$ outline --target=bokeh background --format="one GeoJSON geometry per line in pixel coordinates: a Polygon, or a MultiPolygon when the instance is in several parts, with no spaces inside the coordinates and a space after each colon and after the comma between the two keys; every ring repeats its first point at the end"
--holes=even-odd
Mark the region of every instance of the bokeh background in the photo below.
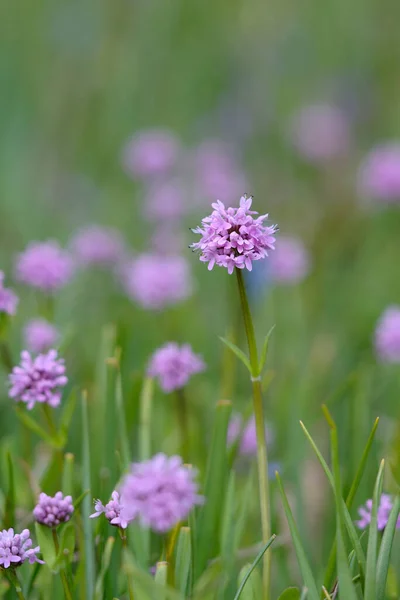
{"type": "MultiPolygon", "coordinates": [[[[251,405],[246,374],[239,363],[226,375],[226,354],[218,338],[235,330],[244,348],[245,339],[240,329],[235,283],[223,268],[209,271],[187,247],[196,239],[191,232],[217,198],[235,206],[244,192],[254,196],[254,208],[279,225],[279,237],[296,236],[306,251],[304,274],[285,282],[273,277],[268,266],[260,266],[247,279],[260,342],[274,324],[266,375],[266,414],[275,436],[271,454],[291,492],[304,542],[317,569],[331,544],[333,528],[332,498],[297,422],[302,418],[324,449],[329,442],[320,407],[325,401],[337,420],[340,429],[344,483],[348,488],[375,416],[381,417],[379,438],[358,495],[359,505],[371,496],[379,458],[389,456],[395,476],[400,468],[396,430],[399,413],[398,366],[378,359],[373,337],[378,320],[387,307],[400,302],[400,155],[383,185],[392,186],[392,194],[369,194],[361,182],[367,154],[377,146],[400,141],[400,47],[398,43],[399,5],[375,0],[279,2],[228,0],[74,0],[6,1],[0,7],[0,265],[21,301],[9,335],[15,361],[23,345],[22,326],[43,309],[37,295],[13,281],[15,258],[31,240],[55,239],[67,248],[78,230],[93,223],[119,229],[125,240],[126,259],[144,252],[184,255],[193,276],[193,294],[185,301],[158,312],[141,307],[125,293],[120,268],[105,270],[78,269],[72,283],[58,295],[54,319],[63,334],[63,348],[72,385],[92,387],[104,328],[113,323],[122,354],[123,384],[128,401],[127,422],[134,456],[138,431],[138,398],[141,382],[150,354],[167,340],[189,343],[203,356],[208,368],[189,388],[193,436],[198,467],[204,468],[214,405],[219,398],[229,396],[237,412],[248,415],[251,405]],[[127,167],[126,148],[131,138],[153,129],[171,135],[179,150],[171,168],[160,177],[140,177],[127,167]],[[178,216],[167,219],[161,210],[177,200],[178,216]]],[[[176,451],[175,418],[168,399],[157,387],[153,420],[154,450],[176,451]]],[[[4,447],[15,443],[16,420],[10,411],[4,372],[1,384],[0,426],[4,447]]],[[[284,561],[275,585],[297,576],[295,565],[284,561]]],[[[275,493],[275,529],[285,528],[275,493]]],[[[254,511],[254,531],[249,533],[248,545],[257,542],[257,515],[254,511]]],[[[393,490],[393,475],[387,475],[386,489],[393,490]]],[[[283,544],[277,552],[291,554],[290,546],[283,544]]],[[[70,435],[71,450],[81,442],[70,435]]],[[[239,475],[247,469],[246,463],[238,466],[239,475]]]]}

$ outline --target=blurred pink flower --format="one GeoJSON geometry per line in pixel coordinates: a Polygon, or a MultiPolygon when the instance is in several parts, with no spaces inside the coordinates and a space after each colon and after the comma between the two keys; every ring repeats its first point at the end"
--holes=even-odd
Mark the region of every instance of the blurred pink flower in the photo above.
{"type": "MultiPolygon", "coordinates": [[[[235,413],[231,418],[228,428],[227,439],[228,445],[233,445],[240,437],[239,450],[240,454],[244,456],[255,456],[257,453],[257,440],[255,419],[254,415],[249,418],[247,422],[243,425],[243,420],[240,414],[235,413]]],[[[271,444],[273,439],[271,430],[266,424],[265,428],[265,432],[267,444],[271,444]]]]}
{"type": "Polygon", "coordinates": [[[66,250],[62,249],[58,243],[54,241],[49,241],[45,242],[31,242],[27,247],[24,252],[17,257],[15,272],[16,279],[26,284],[39,289],[47,293],[51,293],[60,289],[70,281],[73,273],[73,262],[71,256],[66,250]]]}
{"type": "MultiPolygon", "coordinates": [[[[377,513],[377,527],[380,532],[386,527],[393,505],[392,499],[390,495],[382,493],[377,513]]],[[[364,529],[371,524],[372,499],[368,499],[365,504],[358,509],[358,512],[361,518],[355,523],[360,529],[364,529]]],[[[400,528],[400,516],[395,527],[400,528]]]]}
{"type": "Polygon", "coordinates": [[[174,256],[150,254],[143,254],[135,258],[122,269],[123,285],[130,298],[146,309],[153,310],[159,310],[184,300],[192,294],[192,283],[189,266],[186,260],[180,256],[174,256]]]}
{"type": "Polygon", "coordinates": [[[4,287],[4,273],[0,270],[0,313],[5,313],[9,315],[15,315],[17,307],[19,300],[16,294],[10,289],[4,287]]]}
{"type": "Polygon", "coordinates": [[[117,263],[122,257],[124,253],[124,242],[122,236],[118,230],[112,228],[95,225],[91,225],[78,231],[72,239],[70,244],[72,252],[76,256],[77,262],[83,265],[111,266],[117,263]]]}
{"type": "Polygon", "coordinates": [[[393,363],[400,363],[400,306],[393,305],[386,309],[379,319],[375,333],[375,346],[378,357],[384,362],[393,363]]]}
{"type": "Polygon", "coordinates": [[[24,329],[25,346],[31,351],[35,353],[43,352],[55,346],[59,338],[59,333],[56,327],[44,319],[33,319],[27,323],[24,329]]]}
{"type": "Polygon", "coordinates": [[[274,252],[271,255],[268,264],[272,278],[275,282],[283,284],[294,284],[303,280],[308,274],[310,266],[310,259],[309,254],[303,244],[298,238],[290,237],[280,236],[274,252]]]}
{"type": "Polygon", "coordinates": [[[308,162],[317,164],[327,162],[338,157],[346,155],[350,145],[350,139],[349,124],[345,115],[338,107],[325,103],[307,105],[296,112],[292,117],[290,124],[289,134],[293,145],[299,154],[308,162]]]}
{"type": "Polygon", "coordinates": [[[147,218],[152,221],[158,221],[162,222],[169,221],[177,221],[185,215],[187,207],[185,200],[185,192],[182,183],[177,179],[172,179],[165,181],[157,182],[150,186],[146,194],[143,204],[144,213],[147,218]]]}
{"type": "Polygon", "coordinates": [[[123,164],[127,173],[133,177],[144,178],[165,174],[176,164],[180,150],[180,144],[173,132],[166,129],[150,129],[136,133],[126,145],[123,151],[123,164]]]}
{"type": "Polygon", "coordinates": [[[148,368],[148,372],[149,376],[158,378],[162,390],[167,393],[183,388],[189,381],[192,375],[199,373],[205,370],[205,365],[201,357],[193,352],[191,346],[187,344],[180,346],[177,343],[169,342],[155,351],[150,360],[148,368]]]}
{"type": "Polygon", "coordinates": [[[383,144],[372,149],[364,159],[359,169],[358,176],[358,189],[361,196],[380,201],[389,203],[400,202],[400,141],[383,144]]]}

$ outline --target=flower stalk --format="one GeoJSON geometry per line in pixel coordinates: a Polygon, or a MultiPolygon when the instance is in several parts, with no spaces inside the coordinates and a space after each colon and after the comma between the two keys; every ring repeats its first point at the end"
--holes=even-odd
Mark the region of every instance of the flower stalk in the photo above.
{"type": "MultiPolygon", "coordinates": [[[[260,367],[254,328],[246,291],[242,271],[236,267],[236,274],[246,334],[249,352],[250,361],[254,411],[256,427],[257,445],[257,459],[259,486],[259,492],[262,534],[264,544],[271,536],[271,525],[268,470],[268,460],[263,409],[260,367]]],[[[268,600],[270,596],[270,552],[265,552],[263,559],[263,594],[264,600],[268,600]]]]}
{"type": "MultiPolygon", "coordinates": [[[[64,570],[65,569],[60,569],[60,575],[64,591],[65,599],[68,600],[72,600],[72,595],[69,586],[66,574],[64,570]]],[[[52,528],[52,533],[53,541],[55,549],[57,556],[59,555],[59,544],[58,539],[57,532],[55,528],[52,528]]]]}

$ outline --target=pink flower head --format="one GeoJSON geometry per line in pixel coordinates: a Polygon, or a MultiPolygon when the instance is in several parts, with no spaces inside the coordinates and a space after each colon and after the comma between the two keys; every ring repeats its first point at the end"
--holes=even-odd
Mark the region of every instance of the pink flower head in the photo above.
{"type": "Polygon", "coordinates": [[[195,167],[198,185],[205,197],[215,197],[220,198],[223,202],[230,203],[240,194],[241,190],[246,189],[247,185],[245,176],[242,171],[237,157],[230,146],[220,140],[207,140],[198,147],[195,158],[195,167]]]}
{"type": "Polygon", "coordinates": [[[100,500],[95,500],[95,512],[89,518],[97,518],[103,513],[111,525],[125,529],[128,525],[131,519],[129,520],[121,516],[122,506],[120,500],[120,496],[118,492],[114,490],[112,493],[112,499],[104,506],[100,500]]]}
{"type": "Polygon", "coordinates": [[[176,137],[171,131],[162,129],[141,131],[134,135],[126,145],[123,151],[123,164],[127,173],[133,177],[144,178],[165,174],[175,165],[180,151],[180,145],[176,137]]]}
{"type": "MultiPolygon", "coordinates": [[[[386,527],[393,505],[391,496],[383,493],[380,498],[380,502],[377,513],[377,526],[378,530],[382,530],[386,527]]],[[[361,518],[355,524],[361,529],[365,529],[371,522],[372,500],[370,499],[366,501],[365,505],[359,508],[358,512],[361,518]]],[[[395,527],[400,528],[400,516],[395,527]]]]}
{"type": "MultiPolygon", "coordinates": [[[[227,440],[230,446],[240,439],[239,451],[242,456],[256,456],[257,452],[257,440],[255,418],[254,416],[250,417],[243,428],[243,421],[241,415],[237,414],[234,414],[231,419],[228,427],[227,440]]],[[[267,426],[265,426],[265,432],[267,444],[271,443],[272,437],[272,430],[267,426]]]]}
{"type": "Polygon", "coordinates": [[[182,218],[186,212],[186,208],[185,193],[182,184],[179,180],[171,180],[157,182],[150,186],[145,199],[143,203],[145,216],[150,220],[163,222],[168,221],[176,221],[182,218]]]}
{"type": "Polygon", "coordinates": [[[201,357],[193,353],[191,346],[187,344],[180,346],[174,342],[170,342],[156,350],[150,360],[148,368],[148,374],[152,377],[157,377],[163,391],[167,393],[183,388],[189,381],[192,375],[199,373],[205,370],[205,365],[201,357]]]}
{"type": "Polygon", "coordinates": [[[19,300],[16,294],[10,289],[4,287],[4,273],[0,270],[0,313],[5,313],[9,315],[15,315],[17,307],[19,300]]]}
{"type": "Polygon", "coordinates": [[[290,131],[290,135],[294,146],[298,152],[303,158],[311,163],[319,164],[346,155],[350,144],[349,125],[347,120],[343,112],[338,107],[328,104],[321,103],[307,106],[296,113],[291,120],[290,131]]]}
{"type": "Polygon", "coordinates": [[[251,272],[253,261],[268,257],[268,251],[274,249],[276,225],[267,226],[263,224],[269,215],[264,215],[254,218],[258,213],[250,210],[252,202],[252,197],[243,196],[240,200],[240,208],[226,208],[220,200],[212,204],[213,211],[211,215],[202,220],[202,226],[193,230],[194,233],[201,235],[200,241],[192,244],[191,248],[200,252],[200,260],[208,263],[208,269],[212,270],[215,265],[227,268],[229,274],[233,273],[235,267],[241,269],[246,268],[251,272]]]}
{"type": "Polygon", "coordinates": [[[25,344],[28,349],[34,353],[38,353],[46,351],[55,346],[59,338],[59,333],[55,326],[43,319],[33,319],[27,323],[24,329],[24,334],[25,344]]]}
{"type": "Polygon", "coordinates": [[[178,456],[167,457],[165,454],[159,453],[149,460],[141,463],[132,463],[131,471],[125,478],[121,486],[122,514],[129,521],[138,517],[143,526],[148,527],[158,533],[166,533],[175,526],[178,522],[185,521],[193,506],[204,503],[204,497],[198,494],[198,484],[194,481],[198,471],[182,464],[182,459],[178,456]]]}
{"type": "Polygon", "coordinates": [[[36,556],[36,554],[41,551],[39,546],[32,548],[32,541],[30,537],[30,533],[28,529],[24,529],[21,534],[15,534],[12,528],[0,531],[0,567],[5,569],[18,567],[27,561],[31,564],[36,563],[44,564],[45,563],[36,556]]]}
{"type": "Polygon", "coordinates": [[[310,263],[309,255],[302,242],[294,237],[287,237],[281,236],[273,254],[271,256],[269,262],[270,271],[274,282],[285,284],[294,284],[303,280],[308,274],[310,263]]]}
{"type": "Polygon", "coordinates": [[[159,310],[184,300],[189,297],[192,291],[192,284],[188,262],[183,257],[151,254],[143,254],[133,259],[123,270],[123,281],[126,291],[131,299],[146,309],[153,310],[159,310]]]}
{"type": "Polygon", "coordinates": [[[36,402],[45,403],[52,407],[58,406],[61,401],[61,388],[65,386],[68,380],[65,374],[64,360],[58,357],[56,350],[52,349],[45,354],[40,354],[33,359],[28,351],[21,352],[21,361],[20,365],[14,367],[12,372],[9,376],[9,381],[10,385],[9,396],[17,401],[25,402],[29,410],[33,408],[36,402]]]}
{"type": "Polygon", "coordinates": [[[24,252],[19,255],[16,264],[16,277],[19,281],[48,293],[55,292],[64,286],[70,281],[73,271],[73,264],[72,259],[68,252],[62,249],[57,242],[51,241],[46,242],[34,242],[30,243],[24,252]]]}
{"type": "Polygon", "coordinates": [[[69,521],[74,510],[71,496],[64,496],[61,492],[57,492],[53,498],[42,492],[39,496],[39,500],[33,511],[33,516],[37,522],[50,527],[56,527],[60,524],[69,521]]]}
{"type": "Polygon", "coordinates": [[[79,231],[73,238],[71,242],[71,248],[79,264],[86,266],[113,266],[120,260],[124,253],[124,243],[120,232],[114,229],[95,225],[91,225],[79,231]]]}
{"type": "Polygon", "coordinates": [[[370,151],[364,159],[359,169],[358,176],[358,187],[360,195],[371,199],[389,203],[400,202],[400,142],[393,142],[377,146],[370,151]]]}
{"type": "Polygon", "coordinates": [[[375,333],[375,345],[376,351],[379,357],[383,362],[394,363],[400,363],[400,306],[395,305],[386,309],[380,318],[377,325],[375,333]]]}

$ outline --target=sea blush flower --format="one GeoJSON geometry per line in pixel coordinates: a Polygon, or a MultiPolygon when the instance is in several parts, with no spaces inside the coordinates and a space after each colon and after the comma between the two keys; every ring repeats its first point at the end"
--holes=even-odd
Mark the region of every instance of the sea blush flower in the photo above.
{"type": "Polygon", "coordinates": [[[187,344],[180,346],[174,342],[170,342],[156,350],[150,360],[148,368],[148,374],[152,377],[157,377],[162,390],[167,393],[183,388],[189,381],[191,376],[205,370],[205,365],[201,357],[193,353],[192,348],[187,344]]]}
{"type": "Polygon", "coordinates": [[[383,362],[394,363],[400,363],[400,306],[395,305],[386,309],[380,318],[377,325],[375,333],[375,345],[376,351],[379,357],[383,362]]]}
{"type": "Polygon", "coordinates": [[[272,278],[275,282],[283,284],[294,284],[303,280],[308,274],[310,263],[310,257],[302,242],[298,238],[280,236],[275,251],[271,256],[268,264],[272,278]]]}
{"type": "Polygon", "coordinates": [[[241,269],[246,268],[251,272],[253,261],[268,257],[268,251],[274,249],[276,225],[267,226],[263,224],[269,215],[263,215],[257,218],[252,217],[258,212],[251,211],[252,197],[243,196],[240,200],[240,208],[226,208],[220,200],[212,204],[213,211],[211,215],[202,220],[202,227],[195,228],[193,232],[201,235],[200,241],[192,244],[191,248],[200,252],[200,261],[209,263],[207,268],[211,270],[215,265],[227,268],[229,274],[233,273],[235,267],[241,269]]]}
{"type": "Polygon", "coordinates": [[[160,453],[149,460],[141,463],[133,463],[130,472],[123,481],[121,488],[122,515],[129,521],[137,517],[143,526],[148,527],[158,533],[166,533],[179,522],[185,520],[194,506],[204,502],[204,497],[198,494],[198,486],[194,479],[197,474],[196,470],[184,465],[181,458],[177,456],[168,457],[164,454],[160,453]]]}
{"type": "Polygon", "coordinates": [[[40,354],[33,359],[28,351],[21,352],[21,361],[20,365],[14,367],[12,372],[9,376],[9,381],[10,385],[9,396],[17,401],[21,401],[26,403],[29,410],[33,408],[36,402],[45,403],[52,407],[59,406],[61,399],[61,388],[65,386],[68,380],[65,374],[64,360],[59,358],[56,350],[52,349],[44,354],[40,354]]]}
{"type": "Polygon", "coordinates": [[[291,120],[289,133],[293,145],[301,156],[309,162],[319,164],[344,155],[347,153],[350,143],[349,125],[345,115],[338,107],[325,103],[308,105],[295,113],[291,120]]]}
{"type": "Polygon", "coordinates": [[[120,502],[120,496],[118,492],[114,490],[112,493],[112,499],[104,506],[100,500],[95,500],[95,512],[89,518],[94,518],[98,517],[102,514],[104,514],[106,518],[110,523],[112,525],[124,529],[129,525],[130,520],[122,517],[121,514],[122,506],[120,502]]]}
{"type": "Polygon", "coordinates": [[[55,292],[67,284],[72,277],[73,269],[73,264],[72,259],[69,253],[60,247],[58,243],[53,241],[46,242],[34,242],[30,243],[24,252],[18,256],[16,264],[16,277],[19,281],[48,293],[55,292]]]}
{"type": "MultiPolygon", "coordinates": [[[[254,415],[250,417],[243,427],[242,417],[238,414],[234,414],[229,422],[227,437],[228,445],[232,445],[239,440],[239,451],[242,456],[255,456],[257,453],[257,440],[255,419],[254,415]]],[[[265,426],[265,432],[267,444],[270,444],[272,440],[272,430],[267,426],[265,426]]]]}
{"type": "MultiPolygon", "coordinates": [[[[382,530],[386,527],[393,505],[391,496],[383,493],[381,496],[377,514],[377,526],[378,530],[382,530]]],[[[365,505],[359,508],[358,512],[360,516],[360,520],[356,521],[356,525],[361,529],[365,529],[371,523],[372,499],[366,501],[365,505]]],[[[400,529],[400,518],[399,516],[396,527],[400,529]]]]}
{"type": "Polygon", "coordinates": [[[358,176],[358,188],[360,195],[370,199],[390,203],[400,202],[400,141],[395,141],[382,144],[377,146],[371,150],[364,159],[359,169],[358,176]]]}
{"type": "Polygon", "coordinates": [[[59,333],[56,327],[44,319],[33,319],[27,323],[24,329],[25,346],[31,351],[35,353],[43,352],[49,349],[55,345],[59,338],[59,333]]]}
{"type": "Polygon", "coordinates": [[[153,310],[161,310],[167,306],[175,304],[189,297],[192,291],[192,284],[188,262],[183,257],[151,254],[143,254],[132,260],[130,264],[126,265],[122,272],[123,284],[130,298],[146,309],[153,310]]]}
{"type": "Polygon", "coordinates": [[[133,177],[144,178],[165,174],[174,166],[178,158],[180,147],[179,141],[171,131],[164,129],[153,129],[142,131],[134,135],[124,148],[122,160],[126,172],[133,177]]]}
{"type": "Polygon", "coordinates": [[[4,273],[0,270],[0,313],[5,313],[9,315],[15,315],[17,306],[19,300],[16,294],[10,289],[4,287],[4,273]]]}
{"type": "Polygon", "coordinates": [[[65,496],[59,490],[53,498],[44,493],[39,494],[39,500],[33,511],[33,516],[37,522],[50,527],[56,527],[60,524],[69,521],[74,510],[71,495],[65,496]]]}
{"type": "Polygon", "coordinates": [[[28,529],[24,529],[21,534],[15,534],[13,529],[11,528],[7,530],[0,531],[0,567],[5,569],[18,567],[28,560],[30,564],[37,562],[44,565],[44,561],[40,560],[36,555],[40,550],[39,546],[32,548],[32,541],[30,537],[30,533],[28,529]]]}
{"type": "Polygon", "coordinates": [[[71,249],[76,258],[78,263],[87,266],[113,266],[120,260],[124,253],[124,243],[121,235],[119,231],[112,228],[92,225],[78,231],[71,241],[71,249]]]}
{"type": "Polygon", "coordinates": [[[152,221],[157,221],[165,223],[165,221],[176,221],[182,218],[186,212],[187,207],[185,200],[185,194],[182,183],[176,179],[171,179],[166,181],[157,182],[150,186],[147,192],[143,203],[144,213],[147,218],[152,221]]]}

